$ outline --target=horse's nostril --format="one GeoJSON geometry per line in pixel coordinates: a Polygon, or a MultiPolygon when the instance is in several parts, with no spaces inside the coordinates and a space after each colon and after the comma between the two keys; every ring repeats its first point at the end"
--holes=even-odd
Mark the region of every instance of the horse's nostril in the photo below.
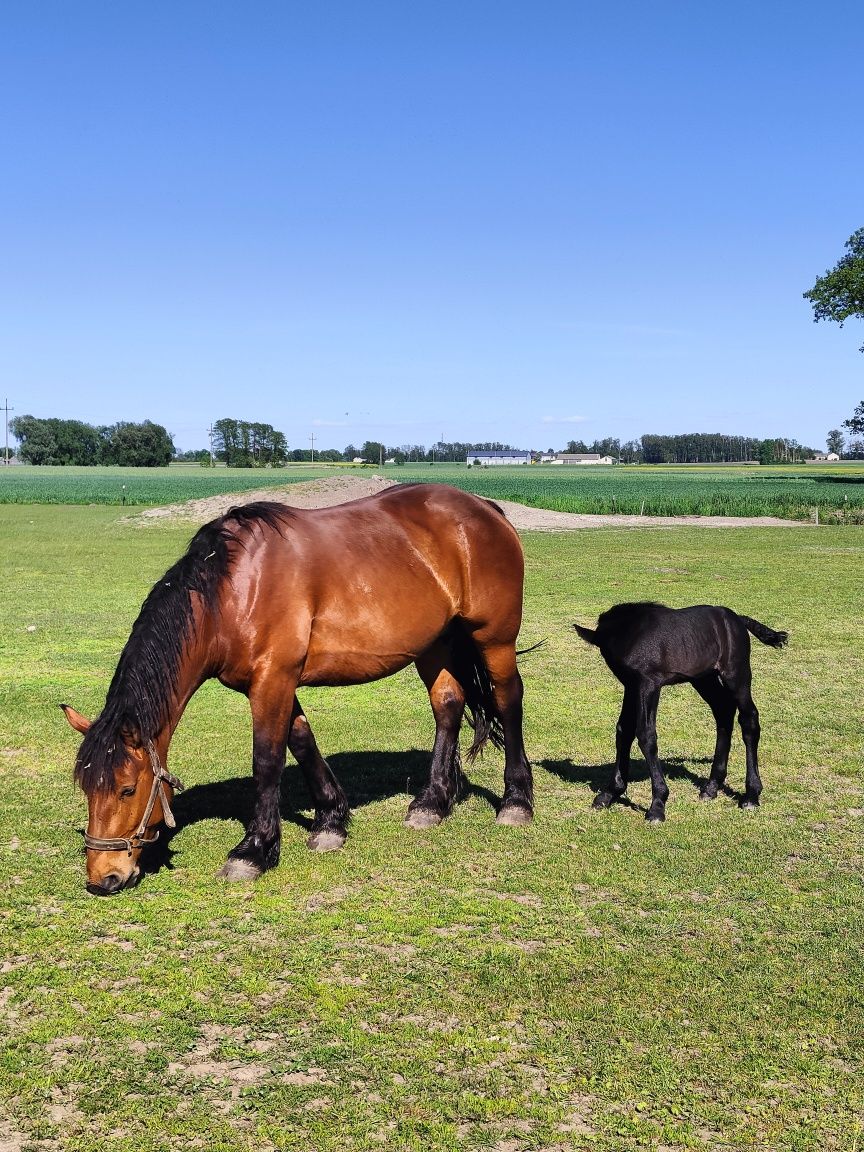
{"type": "Polygon", "coordinates": [[[118,874],[112,872],[101,878],[100,883],[96,884],[88,883],[87,886],[88,891],[97,895],[107,895],[115,893],[123,887],[124,879],[118,874]]]}

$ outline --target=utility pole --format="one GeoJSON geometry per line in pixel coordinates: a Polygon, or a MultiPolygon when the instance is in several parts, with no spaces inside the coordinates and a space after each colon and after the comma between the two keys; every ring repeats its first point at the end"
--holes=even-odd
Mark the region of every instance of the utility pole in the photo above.
{"type": "Polygon", "coordinates": [[[310,435],[311,447],[311,463],[314,464],[314,444],[315,438],[314,433],[310,435]]]}
{"type": "Polygon", "coordinates": [[[4,462],[7,467],[9,464],[8,430],[9,420],[9,412],[15,410],[8,405],[8,398],[5,398],[4,402],[5,422],[5,453],[4,462]]]}

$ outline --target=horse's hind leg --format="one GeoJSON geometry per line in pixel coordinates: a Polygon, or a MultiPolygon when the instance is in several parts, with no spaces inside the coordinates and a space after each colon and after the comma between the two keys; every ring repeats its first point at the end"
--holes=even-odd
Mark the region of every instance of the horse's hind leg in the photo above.
{"type": "Polygon", "coordinates": [[[638,743],[649,769],[652,788],[652,801],[645,818],[649,823],[658,823],[665,820],[665,805],[668,798],[668,788],[659,762],[656,732],[656,717],[660,693],[660,689],[649,683],[643,682],[640,686],[637,713],[637,737],[638,743]]]}
{"type": "Polygon", "coordinates": [[[465,705],[465,692],[450,667],[451,650],[446,640],[440,640],[416,661],[416,667],[428,691],[436,726],[436,732],[428,786],[410,804],[405,822],[410,828],[421,829],[437,825],[449,814],[456,799],[462,782],[462,776],[458,744],[459,733],[465,705]]]}
{"type": "Polygon", "coordinates": [[[347,838],[347,825],[350,813],[346,797],[325,759],[321,756],[314,735],[297,697],[295,695],[287,746],[299,764],[315,807],[315,818],[307,843],[308,848],[317,851],[328,851],[341,848],[347,838]]]}
{"type": "Polygon", "coordinates": [[[592,806],[597,809],[605,809],[624,795],[628,786],[631,749],[636,733],[638,702],[638,694],[636,689],[631,685],[625,687],[623,703],[616,730],[616,762],[615,771],[609,789],[597,792],[592,806]]]}
{"type": "Polygon", "coordinates": [[[485,645],[479,632],[473,635],[490,676],[495,705],[502,722],[505,758],[504,792],[497,819],[498,824],[518,826],[530,823],[533,818],[533,783],[531,767],[526,754],[523,741],[523,683],[517,667],[514,644],[485,645]]]}
{"type": "Polygon", "coordinates": [[[716,673],[712,673],[708,676],[693,681],[693,687],[710,707],[714,716],[717,731],[715,749],[709,778],[700,791],[700,799],[707,800],[715,798],[726,780],[736,709],[736,704],[734,698],[728,689],[720,680],[716,673]]]}

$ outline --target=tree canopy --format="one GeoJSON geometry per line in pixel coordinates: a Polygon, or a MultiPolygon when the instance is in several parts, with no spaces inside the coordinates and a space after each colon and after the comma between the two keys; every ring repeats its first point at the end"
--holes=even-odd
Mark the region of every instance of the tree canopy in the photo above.
{"type": "Polygon", "coordinates": [[[287,460],[287,441],[283,433],[266,423],[242,421],[231,418],[224,418],[215,422],[213,429],[213,440],[217,458],[224,460],[228,467],[282,466],[287,460]]]}
{"type": "Polygon", "coordinates": [[[109,464],[132,466],[154,467],[167,465],[175,453],[171,437],[164,427],[147,420],[141,423],[120,422],[112,426],[95,427],[81,421],[23,415],[10,421],[9,428],[20,444],[19,456],[30,464],[53,465],[86,465],[109,464]]]}
{"type": "MultiPolygon", "coordinates": [[[[833,268],[817,279],[813,287],[802,295],[812,303],[815,321],[830,320],[837,322],[841,328],[846,319],[853,316],[864,320],[864,227],[855,232],[844,245],[849,250],[833,268]]],[[[860,350],[864,352],[864,344],[860,350]]]]}
{"type": "Polygon", "coordinates": [[[849,429],[852,434],[856,435],[860,435],[864,434],[864,400],[862,400],[855,409],[851,418],[843,422],[843,426],[849,429]]]}

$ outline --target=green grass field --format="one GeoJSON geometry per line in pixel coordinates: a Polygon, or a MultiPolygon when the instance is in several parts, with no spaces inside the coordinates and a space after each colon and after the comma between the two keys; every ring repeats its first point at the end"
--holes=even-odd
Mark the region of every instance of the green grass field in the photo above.
{"type": "MultiPolygon", "coordinates": [[[[817,508],[822,522],[864,523],[864,464],[785,467],[711,467],[693,466],[587,467],[549,466],[477,468],[446,464],[385,467],[384,474],[399,481],[433,481],[450,483],[493,499],[512,500],[534,506],[567,512],[672,515],[773,516],[804,520],[814,520],[817,508]]],[[[151,469],[33,467],[0,468],[0,503],[110,504],[151,505],[182,501],[227,492],[244,492],[353,471],[354,467],[296,465],[282,469],[206,469],[194,466],[151,469]]]]}
{"type": "Polygon", "coordinates": [[[433,466],[407,466],[392,470],[401,479],[443,481],[493,499],[511,500],[533,506],[567,512],[664,516],[683,515],[738,516],[742,517],[769,516],[802,520],[814,520],[817,507],[822,522],[864,523],[864,465],[776,467],[640,466],[536,466],[479,468],[445,464],[433,466]]]}
{"type": "MultiPolygon", "coordinates": [[[[304,848],[307,798],[288,769],[282,864],[251,887],[214,879],[250,805],[250,728],[246,700],[210,683],[193,700],[172,745],[171,766],[188,785],[175,807],[182,826],[171,842],[170,864],[127,893],[105,900],[86,895],[80,837],[87,805],[70,780],[77,740],[56,706],[60,700],[96,714],[142,597],[184,547],[190,529],[166,522],[142,532],[111,507],[0,507],[3,613],[0,622],[0,936],[0,1148],[81,1152],[371,1150],[557,1152],[573,1149],[854,1150],[863,1147],[861,1077],[864,782],[862,778],[862,528],[592,531],[524,537],[528,564],[524,644],[548,637],[547,645],[524,658],[527,748],[535,766],[537,819],[527,830],[496,827],[491,798],[501,794],[501,757],[490,752],[471,774],[475,790],[443,827],[423,835],[402,828],[403,811],[426,770],[433,729],[425,693],[412,670],[378,684],[304,693],[309,718],[355,809],[349,841],[342,853],[316,857],[304,848]],[[609,771],[620,695],[597,652],[580,643],[569,626],[622,599],[648,597],[680,604],[723,602],[792,633],[783,653],[754,645],[755,696],[762,715],[763,808],[742,814],[729,794],[706,806],[695,797],[714,744],[709,713],[690,688],[664,692],[658,727],[671,790],[666,825],[649,828],[641,817],[650,791],[641,760],[634,763],[633,806],[592,813],[591,795],[609,771]]],[[[743,782],[743,750],[736,734],[729,783],[743,782]]]]}
{"type": "Polygon", "coordinates": [[[333,475],[334,468],[302,465],[277,469],[234,469],[176,465],[165,468],[18,466],[0,469],[0,504],[96,504],[141,506],[167,504],[232,492],[241,493],[333,475]]]}

